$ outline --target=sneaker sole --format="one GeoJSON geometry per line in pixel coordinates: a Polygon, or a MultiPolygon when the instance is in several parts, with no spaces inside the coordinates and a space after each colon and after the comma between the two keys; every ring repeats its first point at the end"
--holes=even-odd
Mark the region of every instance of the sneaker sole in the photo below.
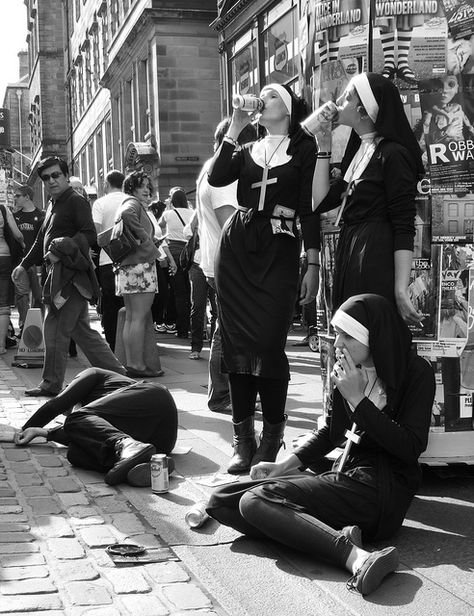
{"type": "MultiPolygon", "coordinates": [[[[127,475],[127,483],[134,487],[147,487],[151,486],[151,465],[149,461],[144,463],[138,464],[131,469],[129,471],[127,475]]],[[[168,463],[168,473],[170,476],[173,472],[175,467],[174,461],[172,457],[167,457],[168,463]]]]}
{"type": "Polygon", "coordinates": [[[104,480],[108,485],[116,485],[125,482],[129,471],[138,464],[149,461],[152,455],[155,454],[156,450],[154,446],[150,444],[134,456],[128,458],[121,463],[114,467],[105,475],[104,480]]]}
{"type": "Polygon", "coordinates": [[[360,585],[357,587],[360,593],[364,596],[370,594],[378,588],[385,577],[397,569],[399,562],[399,557],[397,548],[393,547],[388,547],[378,552],[379,556],[372,561],[368,566],[361,578],[360,585]]]}

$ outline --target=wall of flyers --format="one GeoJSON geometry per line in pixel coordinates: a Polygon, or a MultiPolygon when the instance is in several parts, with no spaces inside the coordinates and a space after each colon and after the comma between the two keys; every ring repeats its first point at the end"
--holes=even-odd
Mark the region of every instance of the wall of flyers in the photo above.
{"type": "MultiPolygon", "coordinates": [[[[424,315],[422,326],[411,329],[419,352],[431,362],[436,374],[437,389],[432,418],[432,432],[440,433],[473,431],[474,353],[474,0],[299,0],[300,88],[314,108],[328,100],[335,100],[355,74],[367,70],[382,73],[397,85],[409,120],[422,149],[426,175],[420,183],[417,203],[415,249],[409,289],[413,303],[424,315]]],[[[318,327],[326,347],[330,330],[332,269],[338,233],[334,223],[336,212],[322,215],[322,283],[317,301],[318,327]]],[[[334,131],[332,165],[336,174],[350,131],[345,127],[338,127],[334,131]]]]}

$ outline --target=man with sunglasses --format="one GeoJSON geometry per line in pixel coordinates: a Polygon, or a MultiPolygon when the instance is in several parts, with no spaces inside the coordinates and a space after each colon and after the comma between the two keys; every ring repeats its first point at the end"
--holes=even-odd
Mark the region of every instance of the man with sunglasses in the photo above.
{"type": "Polygon", "coordinates": [[[12,277],[14,281],[31,267],[44,261],[49,272],[43,288],[43,299],[47,309],[44,325],[45,359],[40,386],[24,391],[28,396],[56,396],[62,389],[65,373],[70,338],[74,339],[92,365],[124,374],[125,370],[100,334],[90,326],[88,302],[97,299],[98,287],[88,250],[96,241],[96,233],[89,203],[70,186],[68,164],[62,159],[55,156],[40,161],[38,174],[51,198],[44,221],[33,245],[18,267],[13,272],[12,277]]]}
{"type": "MultiPolygon", "coordinates": [[[[33,201],[33,189],[27,185],[20,185],[15,189],[14,198],[15,211],[13,215],[19,229],[23,236],[25,244],[24,254],[28,253],[32,246],[41,227],[44,220],[44,212],[36,207],[33,201]]],[[[16,279],[15,286],[15,305],[19,314],[19,325],[20,333],[22,332],[27,313],[30,306],[30,294],[31,294],[34,308],[42,308],[41,289],[36,266],[32,265],[24,274],[16,279]]]]}

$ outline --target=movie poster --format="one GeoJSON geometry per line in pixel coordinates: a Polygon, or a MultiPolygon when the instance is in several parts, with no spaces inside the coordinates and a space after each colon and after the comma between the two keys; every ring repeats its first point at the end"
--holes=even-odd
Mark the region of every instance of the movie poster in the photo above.
{"type": "Polygon", "coordinates": [[[425,161],[428,166],[432,193],[453,194],[465,195],[473,190],[474,162],[474,75],[447,75],[420,82],[420,101],[422,112],[422,137],[420,143],[425,161]]]}
{"type": "Polygon", "coordinates": [[[390,0],[375,0],[374,30],[373,34],[374,62],[373,71],[416,88],[418,80],[444,74],[446,69],[446,55],[447,23],[440,3],[436,0],[416,0],[409,2],[394,2],[390,0]]]}
{"type": "Polygon", "coordinates": [[[473,243],[474,239],[474,194],[471,192],[466,195],[460,196],[456,194],[434,194],[432,198],[432,241],[443,243],[473,243]]]}

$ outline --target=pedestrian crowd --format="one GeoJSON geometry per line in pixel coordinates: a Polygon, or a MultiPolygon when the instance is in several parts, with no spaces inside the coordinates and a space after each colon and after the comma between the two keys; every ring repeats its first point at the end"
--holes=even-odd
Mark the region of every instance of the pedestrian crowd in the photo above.
{"type": "Polygon", "coordinates": [[[177,436],[177,411],[168,389],[148,380],[164,373],[146,364],[146,324],[153,321],[156,332],[190,340],[189,359],[199,360],[206,336],[210,341],[208,408],[232,415],[234,453],[227,470],[233,474],[250,474],[250,481],[229,484],[214,491],[206,510],[215,519],[257,539],[271,539],[336,564],[350,572],[348,588],[367,596],[399,565],[396,546],[368,552],[363,542],[386,539],[397,533],[422,479],[418,459],[426,447],[434,397],[434,377],[431,365],[415,353],[408,324],[422,320],[411,302],[408,287],[413,250],[416,185],[423,170],[420,147],[410,128],[396,86],[383,76],[365,72],[354,77],[336,103],[337,122],[352,129],[338,174],[330,166],[333,122],[320,122],[313,133],[301,127],[309,112],[305,101],[286,85],[272,83],[261,89],[259,110],[251,113],[238,108],[215,128],[213,156],[205,163],[197,179],[194,208],[182,186],[171,188],[167,202],[158,201],[150,176],[138,169],[125,176],[117,169],[106,174],[105,195],[91,204],[87,194],[72,186],[65,160],[53,156],[42,161],[37,171],[51,199],[44,216],[34,205],[30,188],[22,185],[15,194],[16,214],[3,211],[0,220],[0,339],[4,341],[10,317],[10,276],[14,283],[21,330],[30,305],[44,309],[45,364],[40,384],[25,394],[50,397],[14,437],[17,445],[26,445],[39,435],[66,445],[71,464],[104,472],[107,484],[150,485],[150,457],[156,452],[170,454],[177,436]],[[311,433],[292,453],[276,461],[284,440],[289,369],[285,346],[295,310],[315,306],[320,277],[320,214],[337,208],[340,233],[335,260],[331,326],[334,333],[334,365],[331,373],[332,389],[325,426],[311,433]],[[63,389],[65,370],[72,339],[92,364],[63,389]],[[97,302],[105,338],[90,326],[88,304],[97,302]],[[258,439],[253,424],[258,400],[264,429],[258,439]],[[66,415],[64,425],[48,431],[43,427],[59,414],[66,415]],[[339,445],[345,448],[332,466],[325,456],[339,445]],[[115,356],[119,329],[124,349],[123,365],[115,356]],[[122,306],[125,314],[122,328],[117,327],[122,306]],[[15,242],[24,256],[14,257],[15,242]]]}

